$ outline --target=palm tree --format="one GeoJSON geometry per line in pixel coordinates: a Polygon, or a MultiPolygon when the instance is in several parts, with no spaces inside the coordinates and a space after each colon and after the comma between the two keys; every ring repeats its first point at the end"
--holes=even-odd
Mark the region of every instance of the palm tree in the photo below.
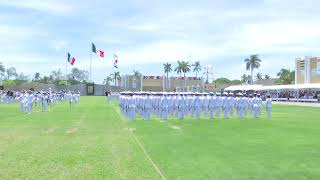
{"type": "Polygon", "coordinates": [[[290,69],[281,69],[279,73],[276,75],[278,76],[281,83],[284,84],[292,84],[294,82],[295,76],[295,71],[291,71],[290,69]]]}
{"type": "Polygon", "coordinates": [[[191,69],[191,64],[190,66],[189,62],[183,61],[181,63],[181,67],[183,74],[184,72],[184,77],[185,85],[184,86],[186,91],[187,89],[187,84],[186,73],[190,72],[191,71],[190,67],[191,69]]]}
{"type": "Polygon", "coordinates": [[[268,80],[270,79],[270,76],[269,75],[265,75],[265,79],[268,80]]]}
{"type": "Polygon", "coordinates": [[[133,76],[138,79],[139,78],[143,75],[138,71],[136,70],[133,71],[133,76]]]}
{"type": "Polygon", "coordinates": [[[247,75],[247,84],[250,84],[251,80],[253,79],[251,75],[247,75]]]}
{"type": "MultiPolygon", "coordinates": [[[[198,72],[202,70],[202,68],[199,61],[197,61],[191,66],[195,67],[193,68],[193,72],[197,73],[196,74],[196,80],[198,80],[198,75],[197,77],[198,72]]],[[[197,81],[196,81],[197,83],[199,82],[197,81]]],[[[196,84],[197,86],[199,85],[197,84],[196,84]]]]}
{"type": "Polygon", "coordinates": [[[50,82],[50,77],[46,76],[43,77],[43,78],[39,80],[39,82],[45,84],[49,84],[50,82]]]}
{"type": "Polygon", "coordinates": [[[36,72],[34,76],[33,81],[37,82],[41,80],[40,73],[38,72],[36,72]]]}
{"type": "Polygon", "coordinates": [[[257,81],[258,80],[262,80],[262,74],[261,73],[257,73],[256,76],[257,81]]]}
{"type": "Polygon", "coordinates": [[[179,60],[178,63],[177,61],[178,65],[175,69],[175,73],[176,71],[179,76],[180,78],[180,86],[181,88],[181,84],[182,70],[182,64],[179,60]]]}
{"type": "Polygon", "coordinates": [[[169,74],[172,70],[171,63],[170,65],[167,61],[167,63],[163,64],[164,68],[164,72],[166,73],[167,80],[166,78],[166,88],[168,88],[168,85],[169,81],[168,83],[169,74]]]}
{"type": "Polygon", "coordinates": [[[133,75],[135,82],[134,80],[135,84],[136,85],[138,80],[140,79],[142,75],[139,71],[135,70],[133,71],[133,75]]]}
{"type": "Polygon", "coordinates": [[[103,83],[108,86],[111,84],[109,83],[113,81],[113,79],[111,76],[107,76],[106,80],[105,78],[103,82],[103,83]]]}
{"type": "Polygon", "coordinates": [[[252,85],[253,81],[253,73],[254,69],[258,69],[260,66],[261,59],[258,58],[260,57],[256,54],[257,55],[251,55],[250,58],[246,58],[244,61],[246,64],[246,70],[250,70],[251,72],[251,82],[250,82],[252,85]]]}
{"type": "Polygon", "coordinates": [[[245,74],[244,73],[241,77],[241,81],[246,84],[248,83],[248,76],[245,74]]]}
{"type": "Polygon", "coordinates": [[[118,81],[121,80],[120,72],[118,71],[116,72],[115,72],[109,75],[112,77],[112,78],[114,82],[114,86],[117,86],[117,79],[118,81]]]}

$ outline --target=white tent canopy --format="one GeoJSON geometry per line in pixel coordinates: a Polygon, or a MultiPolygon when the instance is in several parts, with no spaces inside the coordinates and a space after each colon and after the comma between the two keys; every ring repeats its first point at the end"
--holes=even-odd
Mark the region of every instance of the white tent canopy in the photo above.
{"type": "Polygon", "coordinates": [[[293,85],[277,85],[271,86],[253,85],[249,85],[231,86],[226,88],[225,90],[228,91],[238,91],[236,90],[243,91],[253,90],[255,91],[272,90],[290,90],[307,89],[320,89],[320,84],[295,84],[293,85]]]}
{"type": "Polygon", "coordinates": [[[225,90],[228,91],[234,91],[238,90],[242,91],[255,90],[256,90],[262,87],[262,85],[241,85],[237,86],[231,86],[226,88],[225,90]]]}

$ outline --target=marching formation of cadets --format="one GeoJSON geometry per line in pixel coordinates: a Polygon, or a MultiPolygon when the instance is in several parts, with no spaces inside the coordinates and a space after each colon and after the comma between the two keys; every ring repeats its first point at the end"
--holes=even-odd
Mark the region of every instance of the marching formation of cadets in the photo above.
{"type": "MultiPolygon", "coordinates": [[[[114,99],[118,101],[121,109],[121,112],[131,120],[135,119],[136,115],[140,115],[146,120],[150,120],[151,116],[156,116],[166,120],[170,117],[175,117],[183,120],[187,116],[193,118],[200,119],[202,114],[205,118],[210,116],[210,119],[217,119],[222,117],[225,119],[231,118],[235,116],[235,114],[241,119],[247,116],[251,116],[255,118],[261,117],[263,105],[263,102],[260,95],[255,93],[250,95],[239,93],[235,94],[226,92],[221,94],[222,93],[166,93],[160,92],[156,93],[138,92],[121,92],[123,93],[110,95],[108,98],[110,101],[114,99]]],[[[272,100],[268,95],[265,104],[268,118],[271,118],[272,100]]]]}
{"type": "Polygon", "coordinates": [[[41,108],[44,112],[48,111],[48,108],[54,108],[57,102],[66,103],[68,102],[70,105],[70,107],[73,107],[76,102],[77,104],[80,100],[80,92],[75,93],[71,91],[61,91],[57,92],[51,91],[51,89],[47,90],[49,91],[43,91],[35,92],[31,90],[18,92],[20,91],[0,91],[0,103],[6,103],[6,104],[19,102],[21,111],[22,112],[30,114],[33,110],[35,108],[40,110],[41,108]]]}

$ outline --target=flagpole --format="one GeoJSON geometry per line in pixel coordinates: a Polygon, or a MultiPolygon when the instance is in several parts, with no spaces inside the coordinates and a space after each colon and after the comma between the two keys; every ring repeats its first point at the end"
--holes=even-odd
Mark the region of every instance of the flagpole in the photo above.
{"type": "Polygon", "coordinates": [[[92,49],[90,52],[90,81],[92,84],[92,78],[91,69],[91,65],[92,53],[92,49]]]}
{"type": "Polygon", "coordinates": [[[67,64],[68,62],[66,60],[66,70],[65,74],[66,78],[66,87],[67,85],[67,79],[68,81],[67,72],[67,64]]]}
{"type": "MultiPolygon", "coordinates": [[[[113,64],[113,74],[115,78],[115,68],[113,64]]],[[[117,85],[116,80],[116,78],[114,79],[115,83],[115,89],[116,87],[116,83],[117,85]]]]}

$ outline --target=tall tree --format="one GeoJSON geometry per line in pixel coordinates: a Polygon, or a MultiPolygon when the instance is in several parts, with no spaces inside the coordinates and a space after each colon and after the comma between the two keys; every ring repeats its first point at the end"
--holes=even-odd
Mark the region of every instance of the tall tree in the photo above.
{"type": "Polygon", "coordinates": [[[17,78],[18,75],[16,71],[16,68],[12,67],[8,68],[6,71],[7,75],[7,79],[10,80],[11,77],[17,78]]]}
{"type": "Polygon", "coordinates": [[[137,79],[141,78],[142,75],[138,70],[134,70],[133,72],[133,76],[137,79]]]}
{"type": "Polygon", "coordinates": [[[291,71],[290,69],[281,69],[279,73],[276,75],[278,76],[281,83],[282,84],[293,84],[295,79],[295,71],[291,71]]]}
{"type": "Polygon", "coordinates": [[[41,76],[39,72],[36,72],[34,76],[32,81],[39,82],[41,80],[41,76]]]}
{"type": "Polygon", "coordinates": [[[21,72],[16,79],[22,81],[28,81],[29,80],[29,76],[28,76],[21,72]]]}
{"type": "Polygon", "coordinates": [[[50,78],[51,77],[45,76],[42,78],[41,79],[39,82],[45,84],[50,84],[51,83],[50,78]]]}
{"type": "Polygon", "coordinates": [[[72,72],[68,75],[69,79],[77,82],[87,82],[89,78],[89,72],[85,70],[81,70],[77,68],[74,68],[70,71],[72,72]]]}
{"type": "MultiPolygon", "coordinates": [[[[198,83],[198,71],[199,73],[202,69],[202,68],[199,61],[197,61],[192,65],[193,67],[193,72],[197,73],[196,74],[196,79],[197,81],[196,82],[198,83]]],[[[196,84],[197,86],[199,85],[197,84],[196,84]]]]}
{"type": "Polygon", "coordinates": [[[134,70],[133,72],[133,76],[135,81],[134,80],[135,86],[135,88],[137,88],[137,84],[139,83],[137,83],[142,76],[142,75],[138,70],[134,70]]]}
{"type": "Polygon", "coordinates": [[[177,61],[177,65],[178,64],[176,68],[175,67],[175,72],[179,75],[180,79],[180,88],[182,85],[181,84],[182,70],[182,65],[181,61],[177,61]]]}
{"type": "Polygon", "coordinates": [[[248,80],[248,83],[246,84],[250,84],[251,80],[253,79],[251,75],[249,75],[247,76],[248,80]]]}
{"type": "Polygon", "coordinates": [[[262,80],[262,74],[261,73],[257,73],[256,76],[257,81],[258,80],[262,80]]]}
{"type": "Polygon", "coordinates": [[[4,76],[4,74],[6,71],[6,70],[3,64],[0,62],[0,76],[4,76]]]}
{"type": "Polygon", "coordinates": [[[168,88],[168,84],[169,84],[168,80],[169,78],[169,74],[172,70],[171,63],[170,65],[167,61],[167,63],[163,64],[164,68],[164,72],[166,73],[166,78],[167,76],[166,81],[166,88],[168,88]]]}
{"type": "Polygon", "coordinates": [[[269,75],[265,75],[265,79],[268,80],[270,79],[270,76],[269,75]]]}
{"type": "Polygon", "coordinates": [[[6,70],[5,69],[4,65],[0,62],[0,85],[2,85],[2,81],[5,75],[6,70]]]}
{"type": "Polygon", "coordinates": [[[104,79],[103,84],[104,84],[108,86],[110,85],[110,84],[113,80],[111,76],[106,76],[108,77],[104,79]]]}
{"type": "Polygon", "coordinates": [[[236,85],[241,85],[242,83],[242,81],[237,79],[234,80],[233,81],[232,79],[231,84],[236,85]]]}
{"type": "Polygon", "coordinates": [[[114,84],[114,86],[117,86],[117,79],[118,81],[121,80],[120,72],[118,71],[116,72],[115,72],[109,75],[113,78],[114,84]]]}
{"type": "Polygon", "coordinates": [[[217,84],[230,84],[233,82],[231,80],[227,78],[221,77],[222,78],[217,78],[214,82],[217,84]]]}
{"type": "Polygon", "coordinates": [[[60,68],[57,70],[55,70],[51,72],[51,74],[53,78],[54,81],[58,81],[63,79],[63,77],[61,69],[60,68]]]}
{"type": "Polygon", "coordinates": [[[242,84],[243,83],[248,84],[248,76],[245,74],[244,73],[241,77],[242,84]]]}
{"type": "Polygon", "coordinates": [[[185,92],[187,89],[187,82],[186,73],[189,73],[191,70],[191,65],[188,63],[190,62],[182,61],[181,64],[182,71],[184,75],[184,79],[185,85],[184,83],[185,92]]]}
{"type": "Polygon", "coordinates": [[[253,84],[253,73],[254,69],[258,69],[260,67],[261,59],[258,58],[260,57],[256,54],[257,55],[251,55],[250,58],[246,58],[244,61],[246,64],[246,69],[251,71],[251,75],[250,84],[253,84]]]}
{"type": "Polygon", "coordinates": [[[21,72],[18,76],[15,81],[17,85],[18,83],[18,85],[24,83],[25,83],[29,81],[29,76],[25,75],[23,75],[25,74],[21,72]]]}

